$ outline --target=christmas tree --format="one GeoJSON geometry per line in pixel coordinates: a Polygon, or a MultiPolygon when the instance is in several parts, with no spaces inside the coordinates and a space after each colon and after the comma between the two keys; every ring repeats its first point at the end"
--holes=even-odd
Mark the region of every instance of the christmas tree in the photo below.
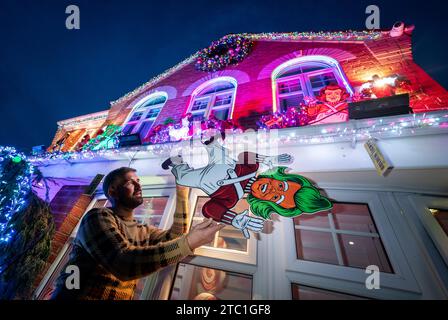
{"type": "Polygon", "coordinates": [[[0,147],[0,299],[27,299],[31,297],[34,281],[37,276],[44,266],[50,252],[50,245],[54,230],[54,224],[48,204],[33,193],[32,188],[33,177],[36,173],[34,167],[29,163],[24,155],[9,147],[0,147]]]}

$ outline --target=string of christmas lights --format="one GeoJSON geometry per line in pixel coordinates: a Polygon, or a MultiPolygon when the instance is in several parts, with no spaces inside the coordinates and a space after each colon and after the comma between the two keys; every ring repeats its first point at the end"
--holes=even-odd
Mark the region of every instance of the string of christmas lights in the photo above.
{"type": "MultiPolygon", "coordinates": [[[[230,36],[237,36],[246,38],[251,40],[278,41],[294,40],[299,41],[370,41],[380,39],[383,34],[381,31],[350,31],[330,32],[301,32],[279,33],[266,33],[254,34],[246,33],[227,35],[230,36]]],[[[183,61],[162,73],[120,98],[111,102],[111,106],[124,101],[130,98],[134,97],[150,87],[165,79],[182,68],[196,61],[202,50],[198,51],[183,61]]]]}
{"type": "Polygon", "coordinates": [[[3,243],[9,242],[15,233],[14,226],[10,223],[14,215],[24,209],[27,203],[26,200],[31,190],[31,177],[34,171],[34,167],[27,161],[26,157],[23,153],[17,152],[15,148],[0,146],[0,244],[3,243]]]}
{"type": "MultiPolygon", "coordinates": [[[[357,141],[372,138],[389,138],[422,134],[427,134],[428,130],[438,131],[443,130],[448,131],[448,111],[437,112],[369,119],[313,126],[308,126],[297,128],[288,128],[277,130],[275,135],[271,135],[267,129],[260,129],[257,134],[257,144],[271,144],[275,143],[285,145],[302,145],[357,141]]],[[[177,148],[182,148],[181,143],[177,142],[150,145],[136,146],[130,148],[60,153],[48,153],[38,156],[30,157],[29,161],[36,165],[58,160],[79,161],[90,159],[109,159],[126,156],[137,151],[146,152],[155,156],[168,155],[177,148]]],[[[226,134],[226,139],[230,139],[234,144],[247,143],[247,134],[238,130],[233,133],[226,134]]]]}

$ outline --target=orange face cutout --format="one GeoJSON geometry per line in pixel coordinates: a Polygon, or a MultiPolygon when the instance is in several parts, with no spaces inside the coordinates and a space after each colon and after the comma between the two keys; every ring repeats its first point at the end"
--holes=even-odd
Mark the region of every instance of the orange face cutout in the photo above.
{"type": "Polygon", "coordinates": [[[329,90],[325,90],[326,101],[334,104],[339,102],[340,100],[341,102],[342,95],[342,91],[341,89],[337,89],[333,90],[327,89],[329,90]]]}
{"type": "Polygon", "coordinates": [[[251,187],[251,191],[252,195],[259,199],[273,202],[286,209],[291,209],[296,207],[294,199],[295,193],[302,187],[299,183],[288,181],[282,181],[269,178],[260,178],[253,183],[251,187]]]}

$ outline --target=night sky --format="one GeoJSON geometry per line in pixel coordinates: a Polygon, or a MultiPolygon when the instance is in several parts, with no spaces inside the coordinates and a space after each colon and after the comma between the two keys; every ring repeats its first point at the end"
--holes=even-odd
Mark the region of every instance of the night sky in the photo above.
{"type": "Polygon", "coordinates": [[[448,10],[442,1],[301,1],[297,0],[255,1],[176,1],[166,0],[162,1],[44,0],[0,0],[0,108],[1,112],[0,145],[11,145],[28,152],[33,145],[49,145],[57,128],[57,121],[85,114],[109,109],[110,103],[204,47],[226,34],[247,32],[252,33],[267,32],[365,30],[365,8],[370,4],[379,5],[381,12],[381,29],[389,28],[398,20],[417,26],[413,38],[414,59],[437,81],[448,89],[448,64],[446,60],[448,49],[446,25],[448,10]],[[66,30],[65,25],[66,16],[65,9],[70,4],[78,5],[81,12],[81,30],[66,30]]]}

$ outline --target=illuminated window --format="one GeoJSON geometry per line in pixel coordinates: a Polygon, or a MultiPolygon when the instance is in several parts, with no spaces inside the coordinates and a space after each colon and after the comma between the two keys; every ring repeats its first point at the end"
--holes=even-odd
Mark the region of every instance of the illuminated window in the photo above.
{"type": "Polygon", "coordinates": [[[167,95],[164,93],[156,93],[146,98],[141,102],[138,103],[129,117],[127,122],[122,131],[124,135],[131,134],[140,134],[140,138],[143,139],[146,137],[160,112],[167,100],[167,95]]]}
{"type": "Polygon", "coordinates": [[[364,300],[366,299],[361,297],[345,294],[338,292],[326,290],[309,287],[296,284],[292,284],[292,300],[364,300]]]}
{"type": "MultiPolygon", "coordinates": [[[[223,249],[239,251],[243,252],[247,252],[248,246],[248,241],[243,235],[241,231],[232,226],[228,225],[217,233],[216,233],[214,241],[204,246],[204,247],[219,248],[223,249]]],[[[201,196],[197,199],[195,211],[193,218],[192,226],[202,222],[204,218],[202,214],[202,207],[210,198],[201,196]]],[[[249,205],[245,199],[239,201],[239,203],[232,209],[236,212],[242,212],[249,209],[249,205]]]]}
{"type": "Polygon", "coordinates": [[[134,216],[137,221],[142,224],[147,224],[152,225],[156,227],[159,227],[161,221],[165,210],[165,208],[168,202],[169,197],[144,197],[143,204],[138,207],[134,210],[134,216]]]}
{"type": "Polygon", "coordinates": [[[170,298],[172,300],[252,300],[252,276],[210,268],[196,266],[188,264],[180,263],[176,275],[174,284],[170,298]]]}
{"type": "Polygon", "coordinates": [[[192,103],[189,109],[193,116],[194,120],[199,121],[209,119],[211,115],[214,115],[217,119],[224,120],[230,119],[233,106],[236,89],[236,81],[231,78],[224,77],[215,79],[198,88],[197,93],[193,93],[192,103]]]}
{"type": "Polygon", "coordinates": [[[448,210],[433,209],[429,209],[433,216],[439,224],[447,236],[448,236],[448,210]]]}
{"type": "MultiPolygon", "coordinates": [[[[142,224],[150,224],[156,227],[159,227],[169,200],[169,196],[144,196],[144,200],[143,204],[134,210],[134,216],[137,221],[142,224]]],[[[37,298],[39,300],[46,300],[50,299],[55,287],[55,283],[59,275],[68,261],[70,253],[73,247],[73,242],[76,236],[79,225],[78,225],[64,247],[61,252],[62,256],[59,260],[55,261],[55,268],[43,286],[37,298]]],[[[149,277],[145,277],[138,280],[134,295],[134,299],[140,299],[149,277]]],[[[110,207],[110,202],[106,199],[97,199],[92,206],[91,209],[97,208],[110,207]]]]}
{"type": "Polygon", "coordinates": [[[353,93],[340,67],[336,61],[328,57],[314,56],[308,56],[289,61],[283,64],[273,72],[273,80],[275,100],[274,103],[274,111],[280,110],[284,111],[291,107],[298,107],[306,97],[317,97],[321,89],[330,84],[335,83],[346,88],[348,92],[353,93]]]}
{"type": "Polygon", "coordinates": [[[377,265],[381,272],[393,273],[392,267],[390,263],[367,204],[353,203],[334,203],[334,207],[329,211],[322,212],[311,215],[303,215],[294,219],[297,259],[358,268],[365,268],[370,265],[377,265]]]}

